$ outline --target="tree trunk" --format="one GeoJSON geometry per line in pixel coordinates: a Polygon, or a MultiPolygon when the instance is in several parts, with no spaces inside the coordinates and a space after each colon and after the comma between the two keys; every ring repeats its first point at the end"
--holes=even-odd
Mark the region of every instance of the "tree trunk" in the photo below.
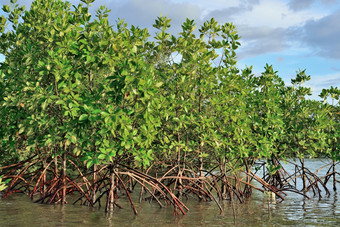
{"type": "MultiPolygon", "coordinates": [[[[250,197],[252,193],[252,188],[248,185],[250,185],[250,178],[248,174],[246,176],[246,182],[249,183],[245,185],[243,193],[247,196],[245,197],[250,197]]],[[[245,162],[246,172],[249,173],[249,167],[248,162],[246,159],[245,162]]]]}
{"type": "Polygon", "coordinates": [[[306,179],[305,164],[304,159],[300,159],[300,162],[302,166],[302,174],[303,188],[302,190],[305,191],[307,189],[306,180],[306,179]]]}
{"type": "Polygon", "coordinates": [[[111,183],[107,199],[105,211],[107,212],[109,209],[113,209],[115,197],[114,198],[115,182],[115,175],[113,167],[110,168],[112,168],[111,170],[110,183],[111,183]]]}
{"type": "Polygon", "coordinates": [[[94,173],[93,171],[93,183],[92,198],[92,202],[95,203],[96,199],[96,191],[97,187],[96,189],[97,175],[97,169],[98,169],[96,164],[94,164],[93,169],[94,173]]]}
{"type": "Polygon", "coordinates": [[[55,172],[55,177],[58,177],[58,165],[57,154],[55,151],[54,158],[54,164],[55,170],[54,168],[55,172]]]}
{"type": "MultiPolygon", "coordinates": [[[[45,172],[42,179],[41,186],[42,184],[41,191],[41,197],[42,199],[45,195],[46,189],[46,180],[47,182],[46,176],[46,172],[45,172]]],[[[43,170],[44,172],[45,170],[47,165],[45,157],[42,162],[43,170]]]]}
{"type": "Polygon", "coordinates": [[[110,195],[111,193],[110,198],[110,204],[111,208],[113,207],[115,198],[114,192],[115,190],[115,176],[114,172],[112,172],[111,177],[111,182],[110,195]]]}
{"type": "Polygon", "coordinates": [[[337,191],[336,184],[337,180],[336,179],[336,173],[335,164],[335,160],[333,160],[333,188],[334,192],[337,191]]]}
{"type": "Polygon", "coordinates": [[[63,176],[62,183],[62,188],[63,186],[62,193],[62,198],[61,202],[62,204],[66,204],[67,203],[66,200],[66,150],[63,155],[62,173],[62,178],[63,176]]]}
{"type": "Polygon", "coordinates": [[[203,161],[202,152],[203,154],[202,147],[201,143],[200,141],[199,148],[199,155],[200,153],[201,157],[199,157],[199,163],[200,173],[200,177],[203,177],[203,161]]]}
{"type": "MultiPolygon", "coordinates": [[[[178,162],[178,185],[177,187],[179,191],[179,196],[178,196],[181,200],[183,191],[182,188],[182,174],[183,172],[181,166],[181,148],[178,144],[177,164],[178,162]]],[[[177,133],[177,140],[179,144],[180,142],[180,135],[181,134],[177,133]]]]}

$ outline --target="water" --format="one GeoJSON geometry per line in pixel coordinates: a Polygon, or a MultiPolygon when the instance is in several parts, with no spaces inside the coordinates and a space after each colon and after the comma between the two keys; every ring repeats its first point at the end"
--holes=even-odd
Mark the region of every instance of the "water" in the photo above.
{"type": "MultiPolygon", "coordinates": [[[[311,198],[307,199],[298,194],[290,193],[288,195],[282,203],[276,203],[265,198],[261,192],[254,191],[253,197],[244,204],[235,201],[234,206],[237,215],[235,220],[233,214],[232,203],[228,201],[221,202],[224,209],[223,214],[220,214],[219,210],[214,202],[200,202],[194,199],[184,200],[185,204],[189,207],[190,211],[185,215],[174,215],[172,207],[159,208],[157,203],[145,201],[139,203],[136,198],[138,193],[133,193],[135,204],[139,215],[134,215],[127,200],[123,198],[119,199],[119,203],[124,209],[115,208],[113,212],[105,213],[103,208],[91,208],[83,206],[70,204],[62,206],[56,205],[35,204],[25,195],[20,194],[12,195],[5,199],[0,201],[0,226],[121,226],[224,226],[233,225],[242,226],[340,226],[340,185],[338,184],[338,193],[332,192],[331,196],[327,197],[323,191],[322,198],[314,197],[310,194],[311,198]]],[[[324,164],[325,160],[308,160],[305,166],[314,166],[313,172],[324,164]]],[[[77,197],[71,197],[67,197],[70,202],[77,197]]],[[[327,170],[325,169],[319,173],[320,176],[327,170]]],[[[285,167],[289,170],[289,164],[285,167]]],[[[327,185],[331,189],[331,183],[327,185]]]]}

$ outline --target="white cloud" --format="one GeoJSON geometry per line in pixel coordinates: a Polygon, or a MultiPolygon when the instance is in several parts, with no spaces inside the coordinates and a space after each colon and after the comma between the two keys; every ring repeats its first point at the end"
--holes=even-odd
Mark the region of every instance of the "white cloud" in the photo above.
{"type": "Polygon", "coordinates": [[[331,87],[331,86],[336,87],[340,87],[340,72],[337,72],[337,73],[322,75],[316,76],[312,76],[310,81],[306,82],[305,86],[311,87],[312,92],[313,94],[312,98],[319,99],[321,99],[317,96],[321,93],[322,89],[327,89],[331,87]]]}
{"type": "Polygon", "coordinates": [[[249,57],[264,54],[264,53],[277,52],[281,51],[288,47],[286,39],[286,30],[281,28],[273,28],[265,26],[251,27],[244,25],[238,26],[239,33],[242,37],[242,45],[240,49],[240,53],[239,58],[249,57]]]}
{"type": "Polygon", "coordinates": [[[247,11],[243,14],[237,15],[234,17],[235,23],[240,24],[245,24],[249,26],[262,26],[288,28],[292,26],[300,25],[309,20],[320,18],[325,15],[317,12],[307,11],[295,12],[291,11],[286,3],[282,1],[278,0],[262,0],[261,4],[255,5],[251,11],[247,11]]]}
{"type": "Polygon", "coordinates": [[[219,16],[215,14],[219,11],[224,12],[222,11],[227,10],[225,17],[229,17],[228,14],[232,12],[228,11],[228,9],[231,9],[236,8],[247,3],[247,1],[237,0],[209,0],[211,1],[203,0],[198,0],[194,2],[202,9],[202,12],[201,19],[210,19],[210,17],[217,17],[219,16]]]}
{"type": "Polygon", "coordinates": [[[313,4],[314,0],[291,0],[288,4],[289,8],[293,10],[293,11],[297,11],[302,10],[308,8],[313,4]]]}
{"type": "Polygon", "coordinates": [[[293,33],[297,31],[291,28],[295,28],[299,29],[308,21],[313,20],[317,20],[327,14],[312,10],[295,12],[290,9],[286,1],[278,0],[263,0],[259,1],[233,1],[230,5],[223,1],[225,5],[219,5],[213,10],[213,6],[209,6],[209,0],[205,3],[211,12],[205,16],[208,20],[211,17],[215,17],[216,20],[222,23],[227,22],[233,22],[242,37],[241,41],[240,58],[249,57],[260,55],[265,53],[282,51],[286,49],[299,47],[301,50],[301,39],[298,40],[293,33]]]}
{"type": "Polygon", "coordinates": [[[289,8],[294,11],[307,10],[312,7],[315,3],[319,4],[319,5],[328,7],[333,4],[336,4],[338,0],[302,0],[290,0],[288,3],[289,8]]]}
{"type": "Polygon", "coordinates": [[[301,42],[308,46],[312,49],[316,51],[317,54],[322,56],[329,57],[337,59],[340,59],[340,44],[339,40],[340,34],[340,26],[339,22],[340,16],[340,9],[332,14],[329,15],[318,20],[312,20],[308,21],[302,29],[300,29],[301,33],[301,42]]]}

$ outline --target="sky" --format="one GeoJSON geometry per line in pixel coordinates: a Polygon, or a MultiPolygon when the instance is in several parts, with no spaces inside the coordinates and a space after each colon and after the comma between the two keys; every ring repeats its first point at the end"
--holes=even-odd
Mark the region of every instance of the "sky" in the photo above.
{"type": "MultiPolygon", "coordinates": [[[[311,76],[311,80],[304,85],[311,87],[313,94],[312,98],[317,99],[322,89],[332,86],[340,88],[340,0],[105,0],[96,0],[93,4],[93,11],[102,4],[111,9],[110,18],[112,25],[119,18],[124,19],[128,24],[150,29],[150,33],[154,32],[152,25],[157,17],[161,15],[172,18],[171,31],[175,33],[180,32],[181,26],[186,18],[194,19],[198,26],[213,17],[221,24],[228,22],[234,23],[241,38],[241,46],[237,52],[239,69],[248,66],[253,66],[253,72],[257,75],[264,71],[266,63],[273,66],[288,86],[291,79],[295,77],[297,71],[306,69],[306,73],[311,76]]],[[[18,0],[18,4],[24,4],[28,8],[32,0],[18,0]]],[[[7,4],[10,0],[1,0],[0,6],[7,4]]],[[[70,0],[71,3],[77,5],[80,0],[70,0]]],[[[4,57],[0,56],[0,62],[4,57]]]]}

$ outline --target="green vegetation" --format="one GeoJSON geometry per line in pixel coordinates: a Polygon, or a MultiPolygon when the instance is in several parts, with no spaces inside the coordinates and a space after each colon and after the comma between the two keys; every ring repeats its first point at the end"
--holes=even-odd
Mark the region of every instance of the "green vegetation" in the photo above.
{"type": "Polygon", "coordinates": [[[126,195],[130,200],[133,210],[137,215],[130,194],[138,183],[141,187],[140,198],[154,199],[163,207],[163,199],[184,214],[187,208],[181,201],[182,197],[191,194],[202,200],[213,200],[219,205],[216,194],[220,200],[237,198],[241,203],[250,196],[253,188],[263,191],[271,191],[283,199],[283,190],[291,188],[290,181],[301,173],[305,191],[319,189],[319,185],[325,186],[331,176],[336,180],[335,166],[340,159],[339,150],[340,127],[339,92],[337,88],[325,89],[321,95],[325,102],[306,99],[311,91],[302,84],[311,78],[300,70],[290,86],[286,86],[272,66],[266,65],[265,70],[260,76],[253,75],[251,67],[241,70],[236,67],[236,50],[240,44],[238,35],[232,22],[220,25],[213,19],[206,22],[196,31],[195,21],[187,19],[182,26],[182,32],[176,36],[169,33],[170,19],[159,16],[153,26],[158,30],[152,40],[147,30],[119,21],[113,27],[108,20],[109,10],[102,6],[97,11],[95,17],[88,12],[92,0],[82,0],[82,4],[72,7],[70,3],[59,0],[34,0],[28,12],[12,0],[10,5],[4,5],[3,10],[7,17],[2,16],[0,22],[0,53],[5,56],[5,61],[0,64],[0,95],[1,117],[0,170],[6,179],[11,179],[4,196],[16,191],[27,192],[31,198],[38,196],[37,202],[54,203],[66,203],[66,195],[73,191],[79,191],[81,203],[93,206],[100,206],[100,201],[106,197],[106,210],[113,206],[120,206],[117,202],[118,195],[126,195]],[[333,160],[333,169],[323,180],[315,177],[303,164],[306,157],[326,157],[333,160]],[[300,170],[292,176],[286,176],[279,162],[294,157],[301,161],[300,170]],[[266,168],[263,179],[254,173],[254,165],[263,160],[266,168]],[[264,190],[254,186],[251,181],[257,181],[264,186],[264,190]],[[333,100],[331,105],[326,102],[329,98],[333,100]]]}
{"type": "Polygon", "coordinates": [[[7,183],[11,180],[9,179],[6,180],[8,181],[2,182],[2,180],[3,176],[0,176],[0,192],[6,189],[7,188],[6,183],[7,183]]]}

